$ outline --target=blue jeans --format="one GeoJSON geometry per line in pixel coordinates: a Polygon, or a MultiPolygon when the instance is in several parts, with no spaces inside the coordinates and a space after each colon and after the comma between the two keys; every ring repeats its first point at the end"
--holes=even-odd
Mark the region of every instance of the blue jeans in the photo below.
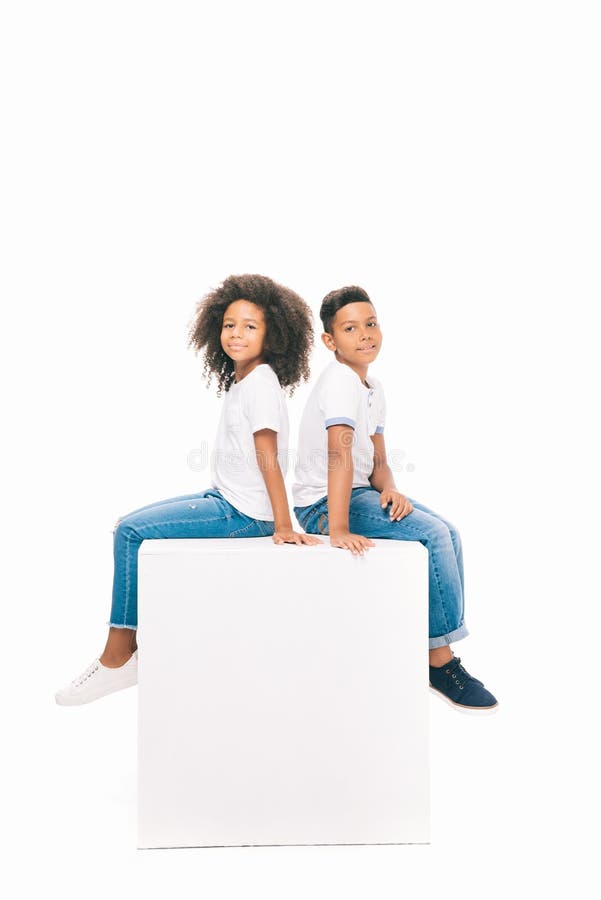
{"type": "Polygon", "coordinates": [[[270,536],[274,534],[274,522],[252,519],[235,508],[216,489],[212,488],[201,492],[159,501],[131,512],[118,521],[113,532],[114,556],[114,569],[112,603],[109,626],[121,628],[137,628],[137,574],[138,552],[141,542],[146,539],[201,538],[240,538],[270,536]]]}
{"type": "MultiPolygon", "coordinates": [[[[429,549],[429,649],[440,647],[466,637],[469,633],[464,623],[464,581],[462,551],[460,535],[455,527],[436,513],[409,497],[414,508],[411,513],[398,521],[390,521],[388,508],[382,510],[379,492],[372,487],[360,487],[352,489],[349,514],[349,532],[367,537],[411,541],[418,541],[429,549]]],[[[329,534],[328,521],[327,497],[323,497],[314,504],[306,507],[295,507],[294,512],[299,522],[306,532],[316,534],[329,534]]]]}

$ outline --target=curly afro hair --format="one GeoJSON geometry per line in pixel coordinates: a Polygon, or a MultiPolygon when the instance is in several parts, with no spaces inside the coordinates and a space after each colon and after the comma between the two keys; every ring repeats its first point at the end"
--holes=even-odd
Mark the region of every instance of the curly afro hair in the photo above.
{"type": "Polygon", "coordinates": [[[224,314],[228,306],[236,300],[246,300],[255,304],[263,310],[266,325],[265,360],[274,370],[282,387],[289,389],[290,397],[301,380],[307,381],[309,377],[309,358],[313,343],[314,334],[311,310],[302,298],[291,290],[262,275],[246,274],[227,277],[222,285],[202,298],[197,305],[195,317],[190,327],[188,346],[193,347],[196,353],[204,350],[204,363],[203,376],[207,378],[209,387],[213,375],[216,376],[218,387],[217,396],[221,396],[224,388],[227,392],[234,381],[234,362],[224,351],[221,345],[221,333],[224,314]]]}

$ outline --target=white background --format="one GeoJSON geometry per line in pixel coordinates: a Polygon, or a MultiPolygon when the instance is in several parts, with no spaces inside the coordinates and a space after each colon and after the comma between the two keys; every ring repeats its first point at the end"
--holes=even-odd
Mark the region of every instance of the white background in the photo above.
{"type": "MultiPolygon", "coordinates": [[[[499,898],[511,893],[581,893],[592,876],[598,789],[592,728],[598,709],[599,541],[597,337],[592,318],[599,301],[599,6],[583,2],[403,2],[345,3],[24,2],[3,4],[0,25],[2,91],[3,407],[3,755],[4,878],[16,877],[10,896],[30,896],[34,889],[74,897],[257,897],[499,898]],[[103,650],[110,603],[113,522],[136,506],[208,486],[208,472],[190,467],[189,453],[212,439],[220,406],[201,380],[202,362],[187,349],[187,330],[198,299],[228,273],[262,272],[295,288],[317,312],[322,295],[341,284],[360,283],[373,295],[385,340],[374,370],[388,390],[388,448],[404,452],[398,487],[455,522],[464,539],[468,639],[453,648],[502,701],[498,716],[475,721],[432,699],[433,844],[429,847],[345,847],[135,851],[136,689],[81,708],[58,708],[52,694],[103,650]]],[[[289,404],[293,436],[306,394],[304,387],[289,404]]],[[[312,361],[317,374],[329,358],[319,345],[312,361]]]]}

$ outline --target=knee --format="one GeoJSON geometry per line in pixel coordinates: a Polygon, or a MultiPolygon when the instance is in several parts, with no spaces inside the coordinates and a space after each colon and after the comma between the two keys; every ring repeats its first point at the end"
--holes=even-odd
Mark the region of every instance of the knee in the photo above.
{"type": "Polygon", "coordinates": [[[135,529],[135,527],[139,522],[136,511],[126,513],[122,516],[118,517],[113,526],[113,534],[118,532],[123,534],[129,525],[130,527],[130,531],[135,529]]]}
{"type": "Polygon", "coordinates": [[[437,543],[448,543],[449,541],[453,541],[453,535],[446,523],[438,519],[435,519],[428,524],[427,535],[430,540],[437,543]]]}
{"type": "Polygon", "coordinates": [[[122,516],[124,517],[119,517],[116,521],[113,527],[113,535],[116,535],[118,533],[123,534],[124,529],[126,524],[127,515],[122,516]]]}
{"type": "Polygon", "coordinates": [[[129,540],[139,538],[136,528],[127,520],[127,517],[122,517],[116,521],[113,531],[113,534],[117,540],[122,539],[129,540]]]}
{"type": "Polygon", "coordinates": [[[446,524],[450,534],[452,542],[456,549],[459,549],[461,546],[461,537],[458,529],[451,523],[447,522],[446,524]]]}

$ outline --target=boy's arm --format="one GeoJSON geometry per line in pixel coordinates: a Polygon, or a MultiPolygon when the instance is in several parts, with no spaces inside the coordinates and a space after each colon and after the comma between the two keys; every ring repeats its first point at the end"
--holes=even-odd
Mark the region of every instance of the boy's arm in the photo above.
{"type": "Polygon", "coordinates": [[[272,508],[274,519],[274,530],[273,541],[278,544],[284,543],[313,544],[322,543],[319,539],[311,535],[295,532],[292,527],[284,479],[279,464],[277,456],[277,433],[271,429],[261,429],[253,434],[257,462],[263,476],[272,508]]]}
{"type": "Polygon", "coordinates": [[[381,493],[381,505],[383,509],[391,503],[390,516],[391,520],[399,520],[413,511],[413,507],[409,500],[397,490],[392,471],[387,462],[385,441],[383,433],[377,433],[370,436],[374,446],[374,466],[369,479],[371,486],[381,493]]]}
{"type": "Polygon", "coordinates": [[[359,535],[351,534],[349,530],[349,511],[353,477],[352,445],[353,441],[353,428],[347,425],[332,425],[327,429],[328,439],[328,519],[331,546],[350,549],[353,554],[362,554],[365,548],[375,545],[370,539],[359,535]]]}

